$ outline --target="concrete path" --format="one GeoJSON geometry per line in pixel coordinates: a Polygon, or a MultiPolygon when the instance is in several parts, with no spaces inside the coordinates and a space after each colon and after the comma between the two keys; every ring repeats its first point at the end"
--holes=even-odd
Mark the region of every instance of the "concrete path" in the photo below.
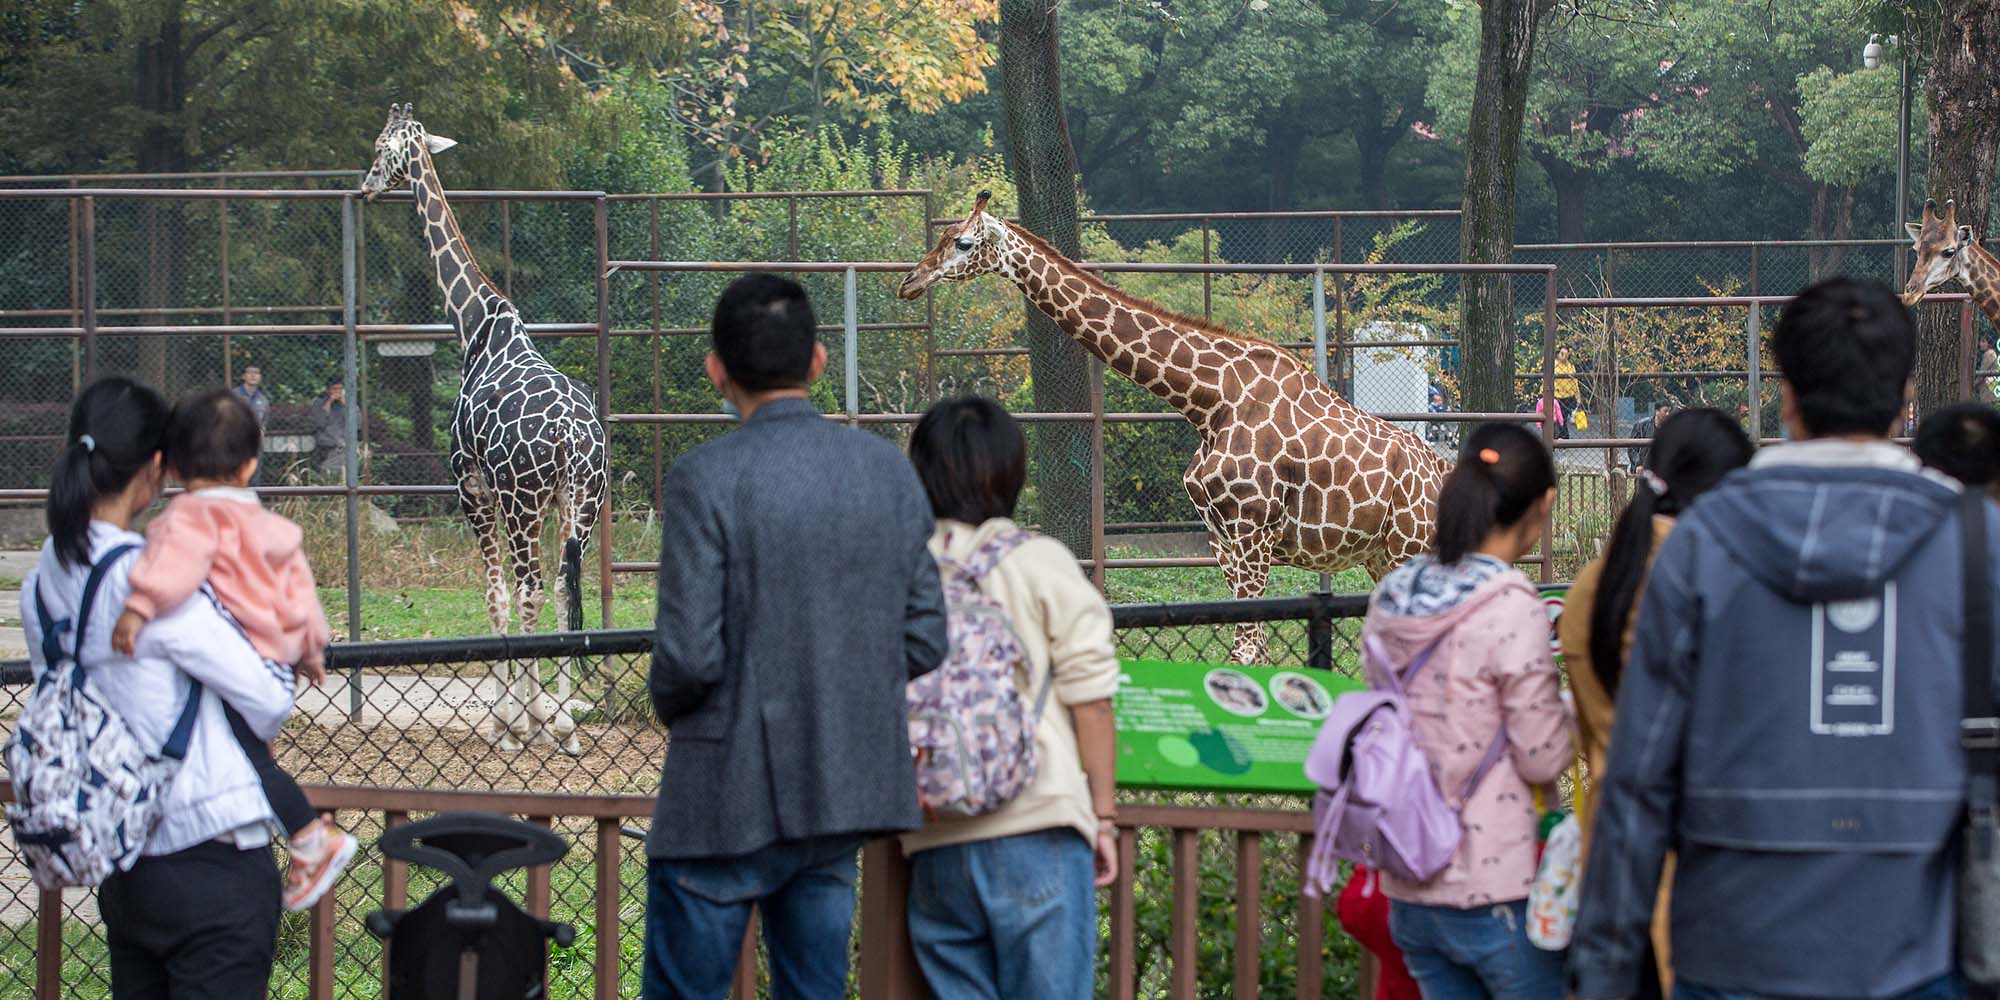
{"type": "Polygon", "coordinates": [[[39,557],[36,551],[20,552],[0,552],[0,577],[10,581],[10,585],[0,591],[0,659],[24,657],[27,653],[26,643],[21,628],[19,590],[11,582],[25,577],[34,567],[39,557]]]}

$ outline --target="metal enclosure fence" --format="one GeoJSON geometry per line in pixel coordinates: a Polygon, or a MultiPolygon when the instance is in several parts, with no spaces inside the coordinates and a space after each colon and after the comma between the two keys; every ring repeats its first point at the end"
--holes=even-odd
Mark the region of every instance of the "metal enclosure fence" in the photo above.
{"type": "MultiPolygon", "coordinates": [[[[514,876],[506,890],[532,907],[580,927],[579,945],[552,960],[553,996],[567,997],[636,995],[644,861],[637,843],[619,832],[648,818],[667,744],[644,695],[650,633],[627,631],[337,645],[328,654],[335,675],[362,677],[365,711],[352,718],[338,686],[304,695],[297,714],[273,744],[283,765],[369,846],[321,910],[285,919],[273,997],[377,996],[382,952],[361,926],[370,908],[420,899],[439,884],[434,874],[386,863],[371,847],[383,828],[434,810],[481,807],[536,818],[572,840],[572,855],[552,868],[514,876]],[[571,758],[545,743],[507,754],[492,749],[481,733],[494,662],[535,661],[547,674],[563,661],[578,669],[582,753],[571,758]]],[[[1359,957],[1315,902],[1298,898],[1304,803],[1281,797],[1178,796],[1134,791],[1122,793],[1124,880],[1107,901],[1115,921],[1102,974],[1107,993],[1130,997],[1136,988],[1186,997],[1259,982],[1265,953],[1259,935],[1239,936],[1235,953],[1182,950],[1197,926],[1197,901],[1221,894],[1284,941],[1295,937],[1302,995],[1317,996],[1323,976],[1333,992],[1353,993],[1359,957]]],[[[1317,595],[1279,600],[1114,608],[1119,651],[1123,658],[1215,662],[1225,659],[1236,621],[1268,621],[1276,664],[1353,673],[1366,595],[1317,595]]],[[[91,893],[44,894],[28,884],[8,836],[0,829],[0,996],[88,998],[107,993],[102,934],[91,893]]],[[[0,664],[0,720],[17,713],[25,664],[0,664]]],[[[881,949],[889,936],[856,941],[863,968],[888,975],[881,949]]],[[[878,924],[885,918],[864,890],[864,907],[878,924]]],[[[884,986],[865,995],[901,995],[884,986]]]]}
{"type": "MultiPolygon", "coordinates": [[[[273,398],[266,480],[285,513],[304,524],[323,577],[349,580],[342,619],[351,639],[368,635],[360,595],[411,586],[477,587],[475,548],[456,520],[443,431],[461,362],[406,195],[370,206],[348,198],[354,172],[258,175],[249,181],[328,186],[298,190],[86,188],[112,179],[67,179],[72,188],[0,188],[0,326],[12,358],[0,380],[0,502],[37,503],[70,399],[89,371],[134,373],[173,392],[228,383],[257,363],[273,398]],[[352,420],[341,449],[315,448],[313,400],[335,378],[349,385],[352,420]]],[[[1071,545],[1100,575],[1210,565],[1179,475],[1196,443],[1194,429],[1130,382],[1093,364],[1031,380],[1018,294],[1000,278],[941,288],[914,305],[893,297],[894,271],[920,256],[949,217],[925,190],[628,195],[587,192],[457,192],[451,196],[469,243],[497,284],[514,299],[550,359],[597,390],[611,436],[614,492],[598,549],[596,622],[617,624],[613,570],[649,564],[660,474],[673,457],[728,426],[701,372],[709,308],[736,258],[794,272],[815,294],[829,348],[854,364],[819,388],[819,405],[889,436],[905,434],[910,416],[946,393],[985,391],[1029,418],[1035,466],[1023,515],[1071,545]],[[634,265],[605,277],[612,260],[704,262],[634,265]]],[[[1449,455],[1458,440],[1450,373],[1456,362],[1456,212],[1212,213],[1089,218],[1095,248],[1131,257],[1130,266],[1105,265],[1122,287],[1174,309],[1287,343],[1362,408],[1397,416],[1449,455]],[[1433,385],[1445,413],[1430,414],[1433,385]]],[[[1799,284],[1819,272],[1883,273],[1895,241],[1523,246],[1513,285],[1519,316],[1520,410],[1559,394],[1592,425],[1571,429],[1553,575],[1562,576],[1589,557],[1625,493],[1623,437],[1654,401],[1746,407],[1752,394],[1749,308],[1715,291],[1799,284]],[[1580,387],[1558,394],[1546,353],[1571,347],[1580,387]]],[[[1769,430],[1776,413],[1768,391],[1744,418],[1769,430]]]]}
{"type": "MultiPolygon", "coordinates": [[[[0,431],[0,502],[36,503],[74,391],[95,373],[130,372],[173,393],[235,381],[250,364],[263,369],[273,404],[266,451],[267,492],[308,529],[309,549],[330,582],[345,561],[347,635],[362,637],[361,591],[382,572],[381,587],[476,584],[474,548],[456,522],[442,424],[458,388],[459,343],[441,317],[436,285],[405,195],[369,207],[344,190],[71,188],[0,191],[0,232],[17,234],[0,266],[0,330],[17,362],[0,373],[0,397],[12,403],[0,431]],[[315,400],[332,380],[351,388],[340,448],[314,446],[315,400]]],[[[734,265],[609,274],[614,252],[633,255],[624,272],[636,272],[650,255],[748,248],[752,256],[808,258],[760,267],[797,272],[822,304],[824,327],[851,361],[842,380],[819,387],[821,406],[893,435],[940,394],[976,390],[999,395],[1031,422],[1040,458],[1074,466],[1056,478],[1088,484],[1063,502],[1031,494],[1025,513],[1099,569],[1212,565],[1208,558],[1107,554],[1106,524],[1176,527],[1194,515],[1177,482],[1193,430],[1154,399],[1093,367],[1074,372],[1075,386],[1027,385],[1022,350],[1011,339],[1021,316],[1018,294],[995,281],[961,286],[917,306],[896,300],[888,272],[908,264],[817,265],[812,256],[852,262],[864,248],[915,260],[925,250],[929,195],[920,191],[614,196],[593,192],[454,192],[451,196],[469,242],[498,286],[512,296],[551,360],[594,388],[611,430],[614,492],[599,540],[598,621],[615,623],[611,569],[647,561],[659,473],[669,460],[725,425],[701,372],[707,311],[734,265]],[[1051,411],[1034,403],[1051,396],[1085,403],[1051,411]]],[[[1219,318],[1286,338],[1314,366],[1354,387],[1352,331],[1372,312],[1387,316],[1454,298],[1460,273],[1517,274],[1523,302],[1541,301],[1540,341],[1547,340],[1550,268],[1380,264],[1256,265],[1140,262],[1115,268],[1166,304],[1192,310],[1195,296],[1219,318]]],[[[1449,340],[1400,337],[1388,323],[1370,344],[1425,369],[1449,340]]],[[[1432,432],[1462,416],[1431,414],[1407,386],[1401,415],[1432,432]]]]}

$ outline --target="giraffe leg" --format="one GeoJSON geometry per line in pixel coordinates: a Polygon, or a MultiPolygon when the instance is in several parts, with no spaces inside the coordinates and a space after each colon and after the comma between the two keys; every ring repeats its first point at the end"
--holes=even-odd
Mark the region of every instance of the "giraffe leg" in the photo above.
{"type": "MultiPolygon", "coordinates": [[[[543,505],[531,497],[514,500],[504,499],[501,506],[506,529],[510,562],[515,579],[521,633],[535,632],[539,627],[539,612],[545,595],[540,556],[543,505]]],[[[542,688],[537,666],[533,662],[515,663],[510,702],[521,707],[508,722],[508,735],[520,741],[547,739],[558,744],[565,752],[576,753],[581,749],[574,734],[574,721],[566,709],[542,688]]]]}
{"type": "MultiPolygon", "coordinates": [[[[508,632],[511,607],[496,500],[484,480],[475,474],[460,479],[460,498],[463,511],[478,541],[486,578],[486,605],[490,626],[497,635],[508,632]]],[[[513,702],[512,662],[503,661],[494,663],[492,670],[497,692],[484,724],[489,730],[488,738],[504,751],[520,749],[508,734],[507,720],[518,711],[513,702]]]]}
{"type": "MultiPolygon", "coordinates": [[[[1261,598],[1266,590],[1272,562],[1273,534],[1267,530],[1256,530],[1247,534],[1227,536],[1212,533],[1216,554],[1232,592],[1237,599],[1261,598]]],[[[1261,623],[1242,623],[1237,626],[1231,653],[1231,662],[1239,664],[1260,664],[1269,662],[1269,651],[1265,631],[1261,623]]]]}

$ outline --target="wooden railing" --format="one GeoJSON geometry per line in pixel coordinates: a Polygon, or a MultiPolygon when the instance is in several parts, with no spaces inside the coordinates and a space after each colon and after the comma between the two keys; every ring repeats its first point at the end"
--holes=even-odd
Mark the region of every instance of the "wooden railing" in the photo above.
{"type": "MultiPolygon", "coordinates": [[[[1229,809],[1125,804],[1118,811],[1120,876],[1111,890],[1109,942],[1110,996],[1117,1000],[1137,997],[1139,965],[1135,880],[1140,830],[1158,829],[1171,839],[1172,879],[1169,996],[1178,999],[1196,996],[1200,837],[1204,831],[1230,831],[1236,835],[1235,931],[1232,994],[1239,998],[1259,997],[1262,947],[1262,875],[1266,837],[1297,834],[1300,872],[1312,845],[1310,816],[1301,809],[1229,809]]],[[[614,1000],[620,996],[623,838],[626,821],[651,816],[654,798],[640,795],[583,795],[319,786],[307,791],[320,808],[362,813],[378,817],[385,829],[408,821],[412,815],[451,810],[476,810],[519,816],[548,826],[562,819],[586,818],[593,824],[588,846],[595,878],[590,911],[596,942],[591,975],[595,1000],[614,1000]]],[[[928,996],[912,956],[904,917],[909,871],[893,839],[868,843],[862,860],[860,994],[872,1000],[917,1000],[928,996]]],[[[45,892],[40,895],[35,979],[37,1000],[58,1000],[75,992],[63,982],[62,894],[45,892]]],[[[1300,897],[1296,916],[1297,998],[1318,998],[1324,993],[1322,900],[1300,897]]],[[[331,892],[310,914],[308,989],[313,1000],[335,997],[336,925],[340,918],[331,892]]],[[[381,905],[391,909],[409,905],[408,865],[385,859],[381,905]]],[[[545,866],[527,871],[524,906],[538,917],[551,915],[550,868],[545,866]]],[[[746,936],[732,997],[749,1000],[757,994],[754,920],[746,936]]],[[[1372,996],[1373,969],[1364,958],[1359,995],[1372,996]]],[[[0,783],[0,801],[12,800],[11,786],[0,783]]]]}

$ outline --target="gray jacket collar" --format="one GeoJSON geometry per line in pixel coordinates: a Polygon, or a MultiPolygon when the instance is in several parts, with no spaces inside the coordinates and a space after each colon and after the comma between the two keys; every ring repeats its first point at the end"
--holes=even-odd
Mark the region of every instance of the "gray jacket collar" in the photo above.
{"type": "Polygon", "coordinates": [[[823,415],[809,398],[797,397],[782,397],[762,404],[754,411],[747,422],[754,423],[769,420],[784,420],[808,418],[817,418],[823,415]]]}

